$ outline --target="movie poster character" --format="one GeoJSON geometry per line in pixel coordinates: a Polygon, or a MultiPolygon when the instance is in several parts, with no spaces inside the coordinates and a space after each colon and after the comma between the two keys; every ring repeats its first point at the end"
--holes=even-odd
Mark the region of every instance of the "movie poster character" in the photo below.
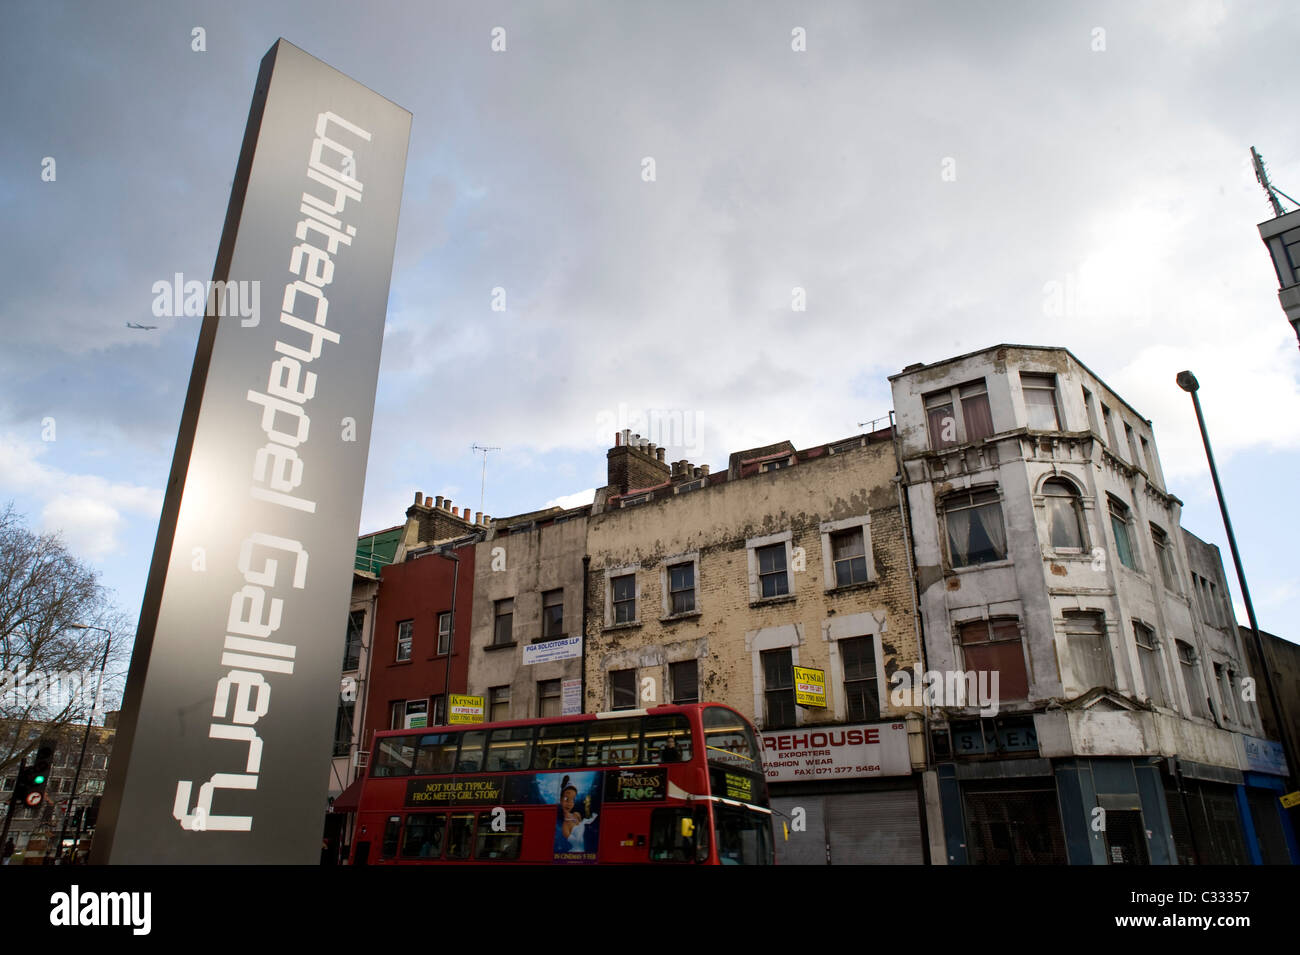
{"type": "Polygon", "coordinates": [[[600,808],[601,792],[601,774],[593,772],[539,774],[536,779],[539,801],[556,805],[556,822],[553,843],[554,859],[558,862],[588,863],[596,861],[599,834],[597,822],[600,808]]]}

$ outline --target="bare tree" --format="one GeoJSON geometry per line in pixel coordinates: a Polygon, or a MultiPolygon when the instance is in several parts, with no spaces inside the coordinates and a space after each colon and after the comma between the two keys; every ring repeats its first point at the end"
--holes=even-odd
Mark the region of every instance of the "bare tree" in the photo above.
{"type": "Polygon", "coordinates": [[[42,738],[72,737],[71,725],[84,726],[95,710],[108,709],[110,692],[101,679],[109,635],[95,629],[78,629],[75,625],[103,628],[113,633],[112,655],[107,664],[107,684],[113,685],[132,640],[128,618],[114,607],[108,591],[99,584],[97,573],[79,561],[56,535],[31,533],[9,503],[0,513],[0,774],[11,773],[42,738]]]}

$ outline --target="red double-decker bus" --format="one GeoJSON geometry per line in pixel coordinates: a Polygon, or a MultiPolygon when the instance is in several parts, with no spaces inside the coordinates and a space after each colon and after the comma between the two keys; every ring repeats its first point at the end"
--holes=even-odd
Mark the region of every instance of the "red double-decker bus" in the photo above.
{"type": "Polygon", "coordinates": [[[359,799],[352,864],[485,863],[772,864],[774,854],[770,810],[758,739],[752,725],[734,709],[716,704],[689,704],[552,718],[377,733],[359,799]]]}

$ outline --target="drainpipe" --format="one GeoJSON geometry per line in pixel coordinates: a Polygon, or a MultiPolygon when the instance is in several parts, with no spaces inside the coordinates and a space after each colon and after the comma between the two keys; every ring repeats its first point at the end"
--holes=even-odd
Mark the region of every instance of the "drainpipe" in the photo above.
{"type": "Polygon", "coordinates": [[[582,625],[581,666],[581,684],[580,688],[582,712],[586,713],[586,673],[588,629],[588,587],[590,555],[583,555],[582,612],[581,617],[582,625]]]}
{"type": "MultiPolygon", "coordinates": [[[[906,472],[904,466],[894,412],[890,411],[891,437],[895,452],[898,473],[894,479],[903,531],[903,535],[910,583],[909,590],[913,613],[914,630],[920,657],[922,674],[929,670],[921,623],[921,613],[919,607],[919,582],[916,569],[912,536],[910,530],[910,512],[904,489],[906,472]]],[[[920,824],[924,835],[922,842],[924,865],[932,864],[928,818],[923,777],[919,795],[920,824]]],[[[923,774],[934,766],[928,711],[923,706],[922,710],[925,763],[923,774]]]]}

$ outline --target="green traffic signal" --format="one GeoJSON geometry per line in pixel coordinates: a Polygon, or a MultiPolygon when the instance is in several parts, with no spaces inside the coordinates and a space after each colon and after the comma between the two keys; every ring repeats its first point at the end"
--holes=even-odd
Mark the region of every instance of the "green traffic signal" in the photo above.
{"type": "Polygon", "coordinates": [[[46,779],[47,778],[43,775],[38,774],[33,777],[32,781],[33,785],[41,785],[45,783],[46,779]]]}

